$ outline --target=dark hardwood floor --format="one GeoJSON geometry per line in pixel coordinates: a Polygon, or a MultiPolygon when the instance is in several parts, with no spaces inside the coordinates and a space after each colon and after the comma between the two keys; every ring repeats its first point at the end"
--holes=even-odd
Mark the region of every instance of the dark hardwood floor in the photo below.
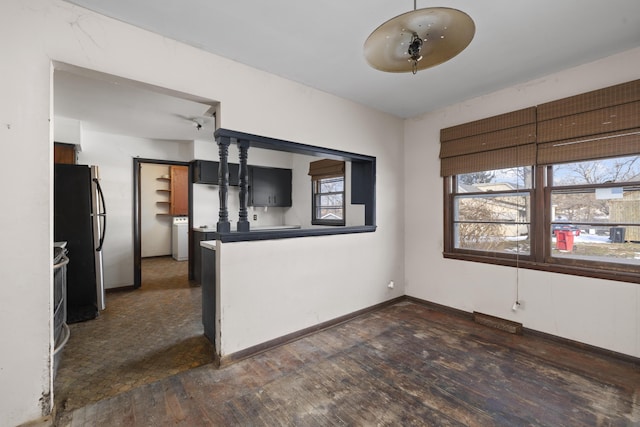
{"type": "Polygon", "coordinates": [[[217,370],[210,365],[201,366],[78,409],[67,415],[64,425],[90,425],[155,426],[161,425],[324,426],[340,425],[359,426],[381,425],[400,426],[627,426],[640,425],[640,365],[596,354],[531,335],[518,336],[476,324],[469,320],[410,302],[402,302],[217,370]]]}

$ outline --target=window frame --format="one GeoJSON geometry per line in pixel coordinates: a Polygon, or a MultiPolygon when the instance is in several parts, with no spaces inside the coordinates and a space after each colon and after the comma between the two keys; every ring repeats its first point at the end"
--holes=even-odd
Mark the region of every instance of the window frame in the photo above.
{"type": "Polygon", "coordinates": [[[312,190],[311,189],[312,202],[311,206],[312,210],[311,223],[312,225],[335,226],[346,226],[346,173],[339,174],[341,175],[327,176],[312,176],[311,182],[312,190]],[[342,219],[336,220],[317,218],[318,205],[316,201],[318,197],[322,197],[322,195],[332,195],[335,194],[342,194],[342,219]],[[343,183],[342,187],[342,191],[336,192],[330,192],[324,193],[317,191],[321,186],[321,180],[336,179],[341,178],[343,183]]]}
{"type": "MultiPolygon", "coordinates": [[[[443,228],[444,236],[443,258],[463,260],[580,276],[627,282],[640,283],[640,270],[638,265],[552,256],[552,237],[550,232],[553,221],[551,217],[551,196],[553,191],[559,188],[566,188],[575,190],[627,186],[632,186],[638,182],[625,183],[585,184],[566,186],[552,186],[553,164],[537,166],[533,165],[533,184],[531,189],[530,250],[529,255],[503,253],[495,251],[481,251],[455,248],[455,198],[457,194],[457,176],[443,176],[444,214],[443,228]]],[[[517,190],[521,192],[529,190],[517,190]]]]}
{"type": "MultiPolygon", "coordinates": [[[[444,239],[450,244],[447,246],[457,253],[473,255],[477,255],[485,257],[492,257],[498,254],[502,257],[509,259],[532,259],[531,249],[529,254],[513,253],[494,251],[471,249],[458,248],[455,244],[456,240],[456,224],[474,223],[474,221],[462,220],[456,220],[456,198],[465,196],[470,197],[491,198],[503,196],[516,196],[522,194],[529,194],[530,205],[535,206],[531,201],[533,198],[533,188],[528,188],[483,192],[463,193],[452,190],[458,188],[458,180],[456,175],[451,178],[450,220],[450,239],[444,239]]],[[[477,223],[510,225],[527,224],[516,220],[515,222],[505,221],[477,221],[477,223]]],[[[530,213],[529,228],[531,231],[533,219],[533,212],[530,213]]]]}

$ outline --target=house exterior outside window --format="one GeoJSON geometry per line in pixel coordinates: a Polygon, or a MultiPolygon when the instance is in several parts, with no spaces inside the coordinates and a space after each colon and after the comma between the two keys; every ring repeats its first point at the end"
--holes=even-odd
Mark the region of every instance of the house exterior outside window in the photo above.
{"type": "Polygon", "coordinates": [[[445,233],[450,237],[446,252],[458,258],[508,264],[516,259],[519,266],[527,267],[527,263],[537,268],[586,275],[637,275],[640,265],[640,155],[636,155],[556,164],[535,167],[530,166],[455,175],[446,178],[449,183],[446,199],[451,208],[445,222],[445,233]],[[534,187],[533,182],[545,183],[539,187],[534,187]],[[539,179],[531,179],[533,170],[539,179]]]}
{"type": "Polygon", "coordinates": [[[640,283],[640,79],[591,92],[441,130],[441,175],[444,181],[444,257],[621,281],[640,283]]]}
{"type": "Polygon", "coordinates": [[[452,192],[454,211],[452,222],[454,236],[454,248],[463,250],[494,252],[509,254],[529,255],[530,251],[529,239],[531,222],[531,167],[514,168],[457,175],[457,189],[452,192]]]}

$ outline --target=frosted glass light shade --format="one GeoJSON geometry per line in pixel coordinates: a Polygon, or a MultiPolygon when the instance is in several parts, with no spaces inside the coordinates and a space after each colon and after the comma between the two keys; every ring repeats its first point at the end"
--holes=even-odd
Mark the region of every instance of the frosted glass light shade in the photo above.
{"type": "Polygon", "coordinates": [[[390,19],[373,31],[364,43],[364,55],[367,61],[373,68],[387,72],[413,72],[438,65],[456,56],[468,46],[475,34],[475,25],[473,21],[465,12],[451,8],[437,7],[413,10],[390,19]],[[412,60],[408,51],[414,33],[424,41],[420,52],[421,60],[412,60]]]}

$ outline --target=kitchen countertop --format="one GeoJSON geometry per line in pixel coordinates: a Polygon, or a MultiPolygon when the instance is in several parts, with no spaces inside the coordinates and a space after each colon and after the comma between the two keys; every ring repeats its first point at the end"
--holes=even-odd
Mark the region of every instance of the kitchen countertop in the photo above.
{"type": "MultiPolygon", "coordinates": [[[[299,229],[302,227],[299,225],[267,225],[265,226],[252,226],[250,231],[263,231],[274,230],[295,229],[299,229]]],[[[217,231],[215,226],[195,227],[194,226],[193,231],[202,232],[215,232],[217,231]]],[[[232,228],[232,232],[235,231],[235,227],[232,228]]]]}
{"type": "Polygon", "coordinates": [[[343,226],[308,228],[297,227],[286,229],[281,229],[267,228],[245,232],[240,232],[236,231],[219,233],[214,230],[210,230],[218,241],[225,243],[250,241],[279,239],[320,236],[363,233],[376,232],[377,226],[365,225],[363,226],[343,226]]]}
{"type": "Polygon", "coordinates": [[[211,250],[215,250],[216,248],[217,241],[215,240],[211,240],[209,241],[202,241],[200,242],[200,246],[211,250]]]}

